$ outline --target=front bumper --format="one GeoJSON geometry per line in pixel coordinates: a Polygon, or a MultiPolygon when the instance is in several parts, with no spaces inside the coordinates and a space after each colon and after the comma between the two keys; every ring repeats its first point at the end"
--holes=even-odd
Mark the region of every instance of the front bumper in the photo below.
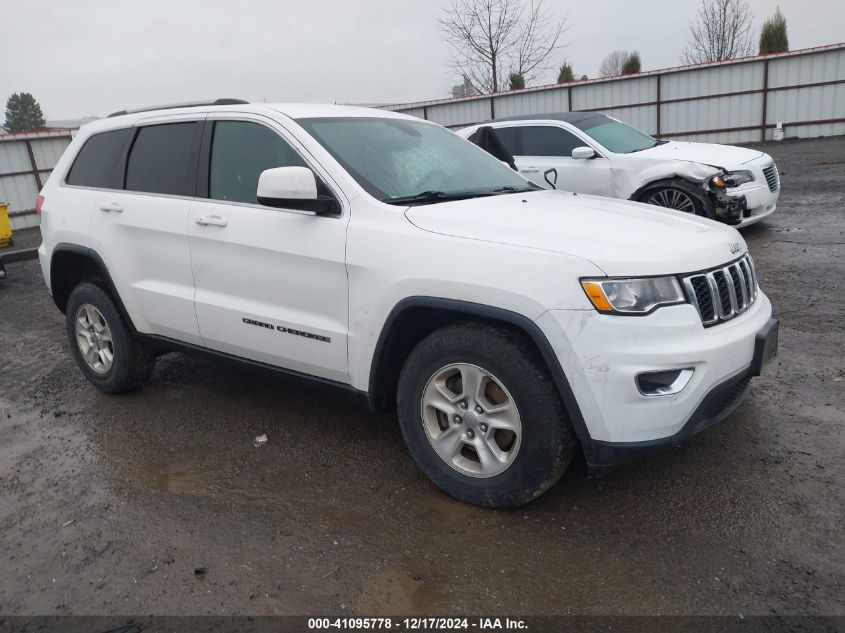
{"type": "Polygon", "coordinates": [[[780,191],[780,179],[777,167],[769,155],[764,154],[759,157],[743,164],[738,168],[751,171],[755,180],[738,187],[724,190],[729,204],[733,201],[735,206],[742,206],[742,212],[739,218],[735,218],[730,223],[737,228],[742,228],[758,222],[775,211],[780,191]],[[774,191],[771,190],[766,174],[767,168],[774,171],[769,175],[774,177],[774,191]]]}
{"type": "Polygon", "coordinates": [[[651,450],[655,447],[676,443],[718,421],[739,404],[747,391],[747,383],[726,401],[719,395],[723,386],[745,383],[754,357],[756,336],[771,319],[771,303],[761,291],[756,301],[745,313],[719,325],[704,329],[696,309],[687,304],[662,308],[647,316],[639,317],[604,315],[592,310],[558,310],[546,312],[536,322],[552,345],[578,404],[585,428],[579,434],[589,465],[599,467],[617,461],[620,454],[635,449],[651,450]],[[668,395],[646,396],[636,387],[635,376],[645,372],[676,370],[693,367],[694,375],[680,392],[668,395]],[[714,402],[723,402],[723,406],[714,414],[714,402]]]}
{"type": "Polygon", "coordinates": [[[775,212],[779,195],[779,189],[773,192],[765,185],[755,185],[743,187],[728,191],[726,195],[728,199],[740,199],[744,200],[742,212],[738,222],[731,224],[736,228],[743,228],[756,223],[775,212]]]}
{"type": "Polygon", "coordinates": [[[710,390],[690,418],[678,432],[671,436],[655,440],[639,442],[608,442],[596,441],[592,442],[589,453],[588,464],[593,474],[599,474],[613,469],[621,464],[639,459],[670,447],[682,444],[698,433],[723,420],[738,408],[750,391],[752,372],[750,367],[721,383],[710,390]]]}

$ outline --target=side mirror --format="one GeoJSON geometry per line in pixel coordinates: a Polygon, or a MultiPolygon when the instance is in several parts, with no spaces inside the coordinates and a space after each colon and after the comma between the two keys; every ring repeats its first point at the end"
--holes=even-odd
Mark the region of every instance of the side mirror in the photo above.
{"type": "Polygon", "coordinates": [[[544,172],[544,177],[545,181],[549,184],[552,189],[556,189],[556,184],[558,177],[558,171],[554,168],[550,168],[544,172]]]}
{"type": "Polygon", "coordinates": [[[572,150],[571,155],[573,159],[590,159],[596,156],[595,150],[589,147],[583,146],[581,147],[577,147],[572,150]]]}
{"type": "Polygon", "coordinates": [[[291,166],[274,168],[263,171],[259,177],[257,188],[257,199],[260,204],[276,208],[286,208],[313,212],[318,215],[331,215],[338,214],[340,210],[337,200],[332,196],[319,194],[316,178],[312,170],[306,167],[291,166]]]}

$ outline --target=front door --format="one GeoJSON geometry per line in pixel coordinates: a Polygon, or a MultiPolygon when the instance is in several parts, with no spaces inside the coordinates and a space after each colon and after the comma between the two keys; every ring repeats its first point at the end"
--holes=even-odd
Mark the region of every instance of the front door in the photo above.
{"type": "Polygon", "coordinates": [[[195,299],[196,313],[204,345],[211,349],[347,384],[348,289],[345,256],[346,225],[349,219],[348,206],[341,201],[344,211],[340,217],[320,217],[307,212],[272,208],[258,204],[256,196],[259,174],[266,169],[283,166],[305,166],[313,168],[320,182],[320,171],[303,159],[294,139],[269,119],[208,118],[200,159],[199,196],[191,205],[188,232],[196,292],[195,299]]]}
{"type": "Polygon", "coordinates": [[[530,180],[543,187],[550,187],[544,176],[546,171],[553,168],[557,171],[556,189],[605,196],[611,196],[611,174],[608,160],[598,155],[591,159],[573,159],[571,155],[573,148],[587,146],[582,140],[561,127],[549,125],[520,125],[521,134],[519,155],[514,158],[520,173],[530,180]]]}

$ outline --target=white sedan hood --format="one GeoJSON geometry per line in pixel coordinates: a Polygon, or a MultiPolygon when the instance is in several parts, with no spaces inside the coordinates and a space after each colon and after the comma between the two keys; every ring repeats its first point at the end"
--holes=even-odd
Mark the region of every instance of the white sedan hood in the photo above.
{"type": "Polygon", "coordinates": [[[759,151],[735,146],[703,143],[670,141],[634,154],[639,156],[658,159],[686,161],[725,168],[729,171],[758,158],[763,155],[759,151]]]}
{"type": "Polygon", "coordinates": [[[539,191],[408,207],[405,215],[417,227],[440,234],[558,252],[587,259],[611,276],[633,276],[673,274],[696,271],[720,265],[739,257],[746,249],[745,242],[736,230],[726,225],[673,210],[637,203],[559,191],[539,191]]]}

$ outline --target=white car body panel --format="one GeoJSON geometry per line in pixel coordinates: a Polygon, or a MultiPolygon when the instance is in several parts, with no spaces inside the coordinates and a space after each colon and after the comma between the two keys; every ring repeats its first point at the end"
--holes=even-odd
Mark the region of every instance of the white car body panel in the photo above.
{"type": "Polygon", "coordinates": [[[519,172],[533,182],[545,188],[551,187],[544,177],[546,170],[553,168],[558,171],[557,189],[629,200],[648,184],[666,179],[679,178],[694,183],[703,183],[725,171],[751,170],[756,181],[726,191],[727,196],[745,196],[751,211],[735,228],[741,228],[755,223],[774,212],[779,193],[770,191],[762,171],[764,166],[773,163],[770,156],[757,150],[717,144],[669,141],[652,148],[628,154],[612,152],[572,124],[559,119],[541,119],[497,120],[474,125],[457,131],[458,136],[468,138],[481,127],[503,128],[544,126],[560,128],[577,137],[587,147],[593,148],[597,156],[588,160],[551,156],[513,156],[519,172]]]}
{"type": "MultiPolygon", "coordinates": [[[[165,115],[130,114],[84,126],[45,184],[40,260],[49,287],[52,252],[62,242],[99,252],[137,332],[166,337],[368,390],[376,348],[392,310],[405,299],[419,297],[456,300],[508,311],[537,324],[555,352],[593,440],[633,443],[670,437],[714,386],[750,365],[755,335],[771,316],[771,305],[761,292],[751,310],[727,322],[706,329],[691,304],[663,307],[642,318],[598,314],[578,282],[583,277],[674,275],[723,265],[745,254],[746,245],[735,228],[660,207],[558,191],[540,191],[408,207],[385,204],[368,194],[344,168],[294,120],[299,116],[388,117],[420,122],[389,111],[333,106],[260,104],[172,110],[165,115]],[[290,143],[330,188],[342,205],[340,217],[318,217],[308,213],[204,199],[159,196],[65,186],[64,179],[78,148],[95,132],[152,121],[204,117],[262,121],[290,143]],[[652,399],[635,392],[633,377],[638,370],[696,366],[695,377],[679,395],[652,399]],[[123,205],[122,214],[96,210],[102,201],[123,205]],[[322,337],[292,336],[272,330],[280,326],[322,337]],[[199,225],[196,220],[213,215],[226,225],[199,225]],[[244,317],[272,327],[245,323],[244,317]]],[[[623,182],[636,168],[619,162],[612,182],[623,182]]],[[[669,161],[678,169],[707,171],[697,163],[669,161]]]]}

